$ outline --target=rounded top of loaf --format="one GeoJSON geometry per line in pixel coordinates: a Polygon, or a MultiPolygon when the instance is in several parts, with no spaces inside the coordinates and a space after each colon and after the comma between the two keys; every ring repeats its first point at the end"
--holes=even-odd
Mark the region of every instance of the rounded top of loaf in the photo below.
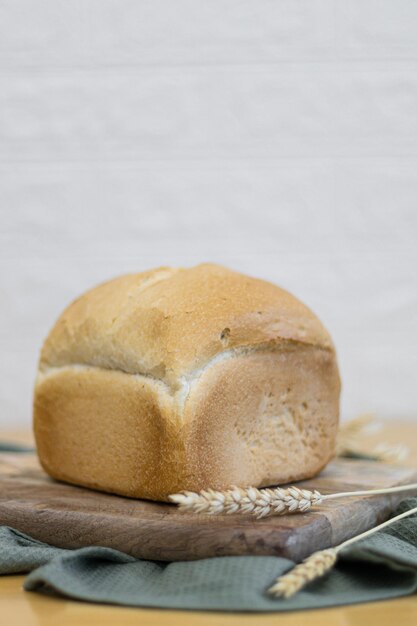
{"type": "Polygon", "coordinates": [[[193,376],[211,360],[231,351],[268,347],[275,348],[290,344],[306,344],[333,351],[330,335],[312,311],[288,292],[270,283],[235,272],[218,265],[205,263],[188,269],[178,269],[163,267],[141,273],[125,275],[102,284],[88,291],[70,304],[57,321],[46,340],[41,353],[40,370],[69,365],[89,365],[157,378],[175,389],[183,377],[193,376]]]}

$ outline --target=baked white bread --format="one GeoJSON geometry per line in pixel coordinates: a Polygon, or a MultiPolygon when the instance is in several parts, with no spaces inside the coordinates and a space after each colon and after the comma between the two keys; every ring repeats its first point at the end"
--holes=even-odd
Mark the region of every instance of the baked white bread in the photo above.
{"type": "Polygon", "coordinates": [[[47,338],[42,349],[34,396],[34,428],[39,458],[45,470],[55,479],[132,497],[166,501],[169,494],[182,490],[223,489],[232,486],[262,486],[285,483],[311,477],[320,471],[334,455],[338,420],[340,383],[334,347],[327,331],[314,314],[291,294],[270,283],[252,278],[213,264],[204,264],[188,269],[159,268],[147,272],[122,276],[93,288],[72,303],[62,314],[47,338]]]}

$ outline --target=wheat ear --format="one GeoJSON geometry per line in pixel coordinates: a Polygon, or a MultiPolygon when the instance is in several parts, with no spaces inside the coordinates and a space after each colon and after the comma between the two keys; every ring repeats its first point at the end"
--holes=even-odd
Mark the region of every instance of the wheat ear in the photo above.
{"type": "Polygon", "coordinates": [[[362,435],[373,426],[380,426],[380,423],[375,420],[375,416],[371,413],[364,413],[349,421],[340,425],[336,443],[336,456],[346,457],[365,454],[375,460],[390,463],[398,463],[404,460],[409,455],[409,450],[404,444],[390,444],[382,442],[373,448],[368,450],[363,448],[360,444],[360,440],[362,435]]]}
{"type": "Polygon", "coordinates": [[[259,518],[274,514],[283,514],[296,511],[305,512],[322,501],[323,497],[319,492],[302,489],[297,487],[266,489],[259,489],[252,487],[246,489],[235,487],[225,491],[204,490],[198,493],[187,491],[169,496],[170,500],[178,505],[181,510],[214,515],[218,514],[245,513],[250,513],[259,518]]]}
{"type": "Polygon", "coordinates": [[[294,595],[309,583],[324,575],[332,568],[336,561],[339,552],[348,546],[367,537],[383,528],[417,512],[417,506],[371,529],[349,539],[335,547],[315,552],[287,573],[277,578],[275,582],[268,590],[269,593],[278,597],[289,598],[294,595]]]}
{"type": "Polygon", "coordinates": [[[381,442],[376,446],[372,449],[371,454],[375,459],[388,463],[398,463],[404,461],[408,457],[409,453],[409,448],[403,444],[389,444],[381,442]]]}
{"type": "Polygon", "coordinates": [[[235,487],[227,491],[204,490],[198,493],[187,491],[169,496],[170,500],[179,506],[180,510],[190,512],[211,514],[209,515],[240,513],[245,514],[249,513],[260,519],[272,515],[282,515],[290,513],[306,513],[314,506],[318,506],[327,500],[345,497],[353,497],[368,496],[406,491],[417,489],[417,483],[388,488],[337,493],[324,495],[317,490],[313,491],[292,486],[287,488],[275,488],[259,489],[252,487],[246,489],[235,487]]]}
{"type": "Polygon", "coordinates": [[[370,424],[375,423],[375,416],[371,413],[363,413],[348,421],[340,424],[336,444],[336,453],[339,457],[356,446],[359,437],[369,428],[370,424]]]}

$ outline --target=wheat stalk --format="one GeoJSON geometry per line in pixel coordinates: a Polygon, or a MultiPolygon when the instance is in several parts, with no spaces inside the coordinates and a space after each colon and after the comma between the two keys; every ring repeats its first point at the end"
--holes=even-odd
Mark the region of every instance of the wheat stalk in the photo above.
{"type": "Polygon", "coordinates": [[[268,590],[269,593],[277,597],[289,598],[294,595],[309,583],[327,573],[334,565],[341,550],[354,543],[365,538],[391,524],[417,512],[417,507],[396,516],[385,522],[371,529],[353,537],[340,544],[335,547],[315,552],[287,573],[277,578],[273,585],[268,590]]]}
{"type": "Polygon", "coordinates": [[[278,597],[288,598],[294,595],[310,582],[322,576],[333,567],[337,559],[337,553],[335,548],[328,549],[315,552],[287,573],[279,577],[275,582],[268,590],[269,593],[278,597]]]}
{"type": "Polygon", "coordinates": [[[322,501],[323,497],[319,492],[302,489],[297,487],[266,489],[259,489],[252,487],[246,489],[234,487],[225,491],[204,490],[198,493],[187,491],[169,496],[170,500],[178,505],[181,510],[199,513],[207,513],[212,515],[238,513],[250,513],[259,518],[274,514],[283,514],[296,511],[305,512],[322,501]]]}
{"type": "Polygon", "coordinates": [[[345,423],[340,423],[336,441],[336,456],[342,456],[347,454],[356,449],[358,444],[358,441],[362,434],[369,428],[370,424],[375,423],[374,415],[370,413],[363,413],[345,423]]]}
{"type": "Polygon", "coordinates": [[[352,497],[367,496],[392,493],[417,489],[417,483],[388,488],[336,493],[323,495],[317,490],[313,491],[292,486],[287,488],[273,488],[259,489],[252,487],[245,489],[237,487],[224,491],[204,490],[198,493],[187,491],[170,495],[169,498],[173,503],[177,504],[182,511],[198,513],[204,513],[212,515],[237,513],[244,514],[250,513],[258,519],[272,515],[282,515],[290,513],[306,513],[314,506],[318,506],[327,500],[345,497],[352,497]]]}
{"type": "Polygon", "coordinates": [[[353,440],[356,440],[358,436],[362,435],[364,431],[369,430],[370,425],[375,423],[375,416],[371,413],[362,413],[356,417],[340,424],[338,434],[338,445],[342,448],[353,440]]]}
{"type": "Polygon", "coordinates": [[[409,453],[409,448],[402,444],[395,444],[393,445],[381,442],[371,451],[371,455],[377,460],[383,461],[389,463],[397,463],[403,461],[408,457],[409,453]]]}
{"type": "Polygon", "coordinates": [[[397,463],[402,461],[408,456],[409,452],[407,447],[401,444],[395,444],[393,445],[382,442],[369,451],[365,449],[360,445],[360,441],[363,434],[374,426],[381,426],[375,420],[375,416],[370,413],[364,413],[349,421],[340,425],[336,445],[336,455],[340,456],[363,455],[364,453],[376,460],[389,463],[397,463]]]}

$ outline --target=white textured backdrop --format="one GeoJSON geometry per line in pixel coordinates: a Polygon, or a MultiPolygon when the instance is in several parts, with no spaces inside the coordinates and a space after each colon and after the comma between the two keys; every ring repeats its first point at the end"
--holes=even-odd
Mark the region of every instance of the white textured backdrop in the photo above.
{"type": "Polygon", "coordinates": [[[64,306],[87,287],[115,275],[163,264],[188,265],[209,259],[279,283],[308,303],[329,327],[338,349],[343,385],[343,415],[350,416],[361,410],[374,410],[384,417],[417,418],[417,2],[410,0],[108,0],[0,0],[0,394],[0,426],[29,424],[31,416],[31,394],[38,352],[44,336],[64,306]]]}

